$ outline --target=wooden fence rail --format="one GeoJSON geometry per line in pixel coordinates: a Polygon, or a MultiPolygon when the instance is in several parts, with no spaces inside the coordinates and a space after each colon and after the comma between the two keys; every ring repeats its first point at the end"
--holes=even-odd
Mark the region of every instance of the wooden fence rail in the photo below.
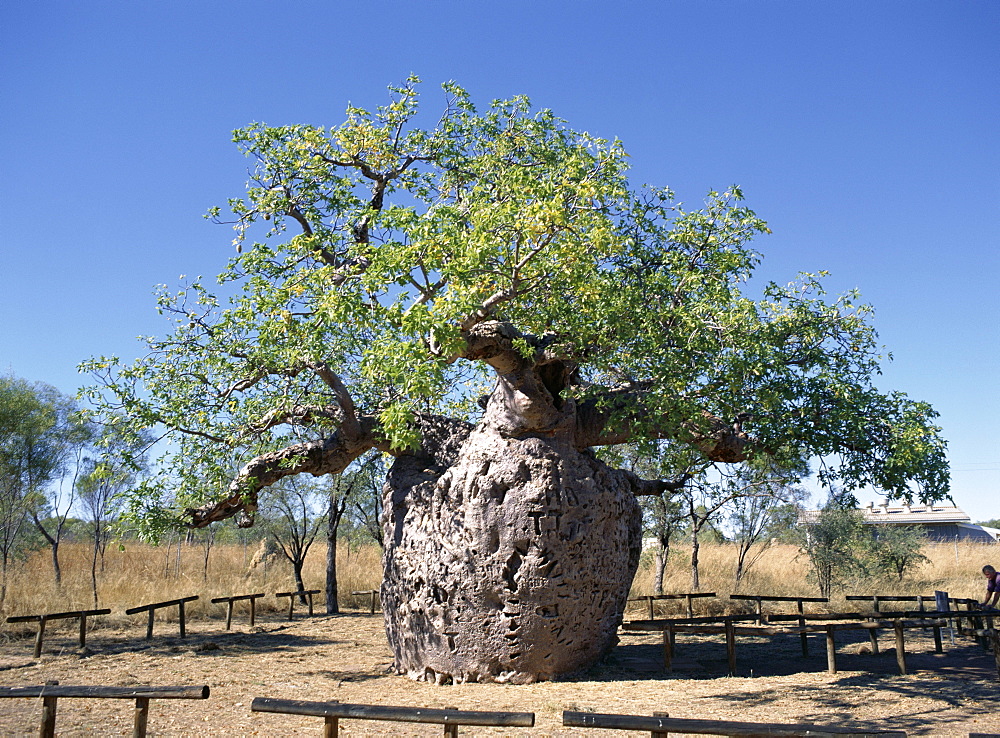
{"type": "Polygon", "coordinates": [[[39,734],[40,738],[52,738],[55,734],[55,727],[58,698],[135,699],[135,708],[133,730],[133,738],[145,737],[148,721],[149,703],[150,699],[208,699],[210,692],[209,686],[188,686],[166,687],[141,686],[133,687],[69,686],[59,686],[56,682],[42,686],[20,687],[0,687],[0,698],[41,698],[43,703],[39,734]]]}
{"type": "Polygon", "coordinates": [[[757,723],[730,721],[687,719],[663,717],[563,711],[563,726],[574,727],[641,731],[649,731],[653,738],[665,737],[670,732],[689,734],[702,734],[722,736],[798,736],[803,737],[834,736],[842,738],[846,736],[861,737],[905,738],[907,733],[900,731],[798,724],[757,723]]]}
{"type": "Polygon", "coordinates": [[[453,709],[437,709],[341,703],[337,702],[316,702],[258,697],[252,700],[251,711],[325,717],[325,736],[329,738],[339,736],[339,719],[358,719],[400,722],[434,723],[444,725],[444,736],[457,736],[459,726],[534,727],[535,713],[470,711],[453,709]]]}
{"type": "Polygon", "coordinates": [[[785,634],[797,634],[820,633],[826,635],[827,659],[827,670],[831,673],[837,673],[835,632],[845,630],[866,630],[873,632],[878,628],[893,629],[895,636],[897,665],[901,674],[906,674],[904,629],[921,628],[931,624],[935,629],[935,652],[942,653],[940,628],[945,622],[940,620],[922,620],[907,622],[899,619],[892,621],[837,623],[795,627],[744,625],[736,625],[735,618],[726,617],[721,625],[703,624],[688,624],[665,620],[639,621],[623,624],[623,630],[663,631],[663,667],[669,672],[672,668],[672,662],[678,633],[725,635],[729,676],[736,676],[736,636],[771,636],[785,634]]]}
{"type": "Polygon", "coordinates": [[[309,617],[313,616],[313,595],[318,594],[322,591],[318,589],[314,590],[304,590],[293,592],[280,592],[275,594],[276,598],[289,597],[288,619],[292,621],[294,610],[294,602],[296,597],[307,599],[309,617]]]}
{"type": "Polygon", "coordinates": [[[187,597],[166,601],[138,606],[125,610],[125,614],[130,615],[145,611],[148,611],[148,618],[146,640],[152,639],[155,610],[167,607],[177,606],[179,613],[179,633],[181,638],[187,637],[186,636],[185,603],[200,599],[198,595],[195,595],[187,597]]]}
{"type": "Polygon", "coordinates": [[[370,614],[374,615],[376,611],[376,605],[379,595],[379,590],[366,590],[362,591],[351,591],[352,596],[370,596],[370,614]]]}
{"type": "Polygon", "coordinates": [[[648,602],[649,619],[655,619],[653,603],[656,600],[686,599],[687,607],[687,613],[689,618],[693,617],[693,599],[698,598],[717,597],[716,593],[702,593],[682,593],[651,595],[643,595],[635,598],[631,598],[627,601],[634,602],[640,602],[644,601],[648,602]]]}
{"type": "Polygon", "coordinates": [[[218,604],[223,602],[227,602],[227,616],[225,629],[230,631],[234,605],[236,601],[249,600],[250,604],[249,615],[249,624],[252,628],[255,623],[255,605],[256,599],[264,597],[266,593],[254,593],[244,595],[221,597],[211,599],[212,604],[218,604]]]}
{"type": "Polygon", "coordinates": [[[49,620],[79,618],[79,643],[82,650],[86,645],[86,622],[88,617],[111,614],[110,608],[43,614],[39,615],[13,616],[7,618],[7,623],[32,622],[38,622],[34,648],[34,658],[40,658],[46,625],[49,620]]]}
{"type": "MultiPolygon", "coordinates": [[[[797,607],[799,627],[805,627],[804,602],[827,603],[830,599],[823,597],[793,597],[731,594],[728,599],[735,600],[743,600],[756,601],[757,624],[763,624],[770,618],[763,613],[763,602],[795,602],[797,607]]],[[[804,631],[800,636],[800,644],[803,656],[808,656],[808,641],[804,631]]]]}

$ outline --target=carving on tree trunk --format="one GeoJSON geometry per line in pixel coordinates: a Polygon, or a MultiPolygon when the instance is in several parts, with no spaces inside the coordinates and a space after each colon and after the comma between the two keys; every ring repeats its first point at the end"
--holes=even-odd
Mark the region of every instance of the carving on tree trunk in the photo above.
{"type": "Polygon", "coordinates": [[[576,671],[590,664],[614,646],[641,547],[641,519],[631,476],[606,466],[587,451],[574,449],[570,436],[548,437],[542,434],[508,438],[486,421],[468,435],[459,453],[425,444],[425,454],[399,456],[389,474],[384,511],[384,579],[382,589],[387,631],[398,673],[438,682],[485,681],[530,682],[576,671]]]}

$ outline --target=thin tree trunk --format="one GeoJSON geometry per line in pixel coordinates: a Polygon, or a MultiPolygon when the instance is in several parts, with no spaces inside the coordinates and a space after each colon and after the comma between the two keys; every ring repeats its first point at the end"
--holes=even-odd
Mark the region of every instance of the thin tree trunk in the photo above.
{"type": "Polygon", "coordinates": [[[8,585],[8,570],[9,558],[7,550],[5,548],[2,553],[2,578],[0,578],[0,611],[3,611],[5,603],[8,585]]]}
{"type": "Polygon", "coordinates": [[[665,559],[663,550],[661,548],[656,554],[654,558],[654,575],[653,594],[658,595],[663,594],[663,584],[665,565],[665,559]]]}
{"type": "Polygon", "coordinates": [[[61,589],[61,570],[58,552],[60,543],[58,538],[51,543],[51,551],[54,574],[55,581],[57,589],[61,589]]]}
{"type": "Polygon", "coordinates": [[[736,570],[735,571],[735,587],[738,587],[745,572],[745,560],[750,548],[740,544],[739,545],[736,570]]]}
{"type": "MultiPolygon", "coordinates": [[[[326,614],[339,614],[339,597],[337,573],[337,546],[339,525],[347,506],[346,494],[339,502],[335,493],[331,492],[328,508],[327,519],[326,600],[326,614]]],[[[349,541],[347,552],[349,558],[350,554],[349,541]]]]}
{"type": "Polygon", "coordinates": [[[337,570],[337,529],[335,525],[329,523],[328,532],[326,566],[326,614],[339,614],[337,570]]]}
{"type": "Polygon", "coordinates": [[[58,556],[59,536],[58,526],[57,533],[55,537],[51,535],[39,519],[36,513],[31,513],[36,527],[50,545],[53,567],[55,581],[57,588],[61,589],[61,570],[58,556]]]}
{"type": "Polygon", "coordinates": [[[699,566],[699,545],[698,535],[700,528],[693,526],[692,531],[691,573],[692,575],[692,591],[696,592],[700,589],[699,566]]]}
{"type": "MultiPolygon", "coordinates": [[[[302,575],[302,571],[304,563],[302,559],[297,558],[293,563],[293,567],[294,577],[297,589],[297,591],[304,591],[305,589],[302,575]]],[[[305,597],[301,595],[300,599],[303,604],[306,602],[305,597]]]]}
{"type": "Polygon", "coordinates": [[[95,529],[93,556],[92,554],[91,576],[93,599],[93,605],[96,610],[99,606],[98,599],[97,580],[96,576],[97,570],[97,563],[99,552],[99,544],[101,533],[99,528],[95,529]]]}

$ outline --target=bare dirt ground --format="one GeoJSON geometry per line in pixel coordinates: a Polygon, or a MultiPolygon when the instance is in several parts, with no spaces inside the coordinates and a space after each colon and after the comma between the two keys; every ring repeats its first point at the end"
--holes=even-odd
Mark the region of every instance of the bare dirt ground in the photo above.
{"type": "MultiPolygon", "coordinates": [[[[770,722],[798,722],[904,730],[912,735],[952,736],[1000,731],[1000,684],[992,655],[963,637],[937,656],[929,632],[907,631],[908,676],[898,675],[891,634],[882,633],[880,655],[867,654],[867,636],[838,636],[838,674],[827,674],[824,644],[818,635],[811,637],[810,657],[802,657],[797,636],[738,640],[738,677],[726,677],[726,651],[721,637],[679,636],[672,674],[661,671],[660,636],[623,634],[622,643],[603,663],[572,679],[531,685],[470,684],[446,686],[418,683],[388,673],[391,660],[380,617],[357,614],[287,618],[274,614],[263,616],[252,630],[237,612],[231,632],[215,619],[190,621],[186,639],[179,638],[176,623],[157,622],[153,641],[145,641],[145,624],[131,623],[91,631],[86,651],[81,654],[72,622],[50,625],[41,659],[33,660],[31,637],[4,640],[0,647],[0,686],[28,686],[57,680],[64,685],[210,685],[209,700],[152,700],[148,727],[151,735],[285,736],[322,734],[322,719],[250,712],[252,699],[264,697],[392,705],[535,712],[534,729],[463,728],[462,735],[571,736],[587,732],[561,727],[562,710],[636,714],[668,713],[671,717],[770,722]]],[[[56,731],[63,735],[116,735],[132,733],[132,702],[127,700],[60,699],[56,731]]],[[[0,735],[36,735],[41,706],[35,699],[0,699],[0,735]]],[[[342,735],[441,735],[441,726],[342,720],[342,735]]],[[[614,731],[594,730],[592,735],[630,735],[614,731]]]]}

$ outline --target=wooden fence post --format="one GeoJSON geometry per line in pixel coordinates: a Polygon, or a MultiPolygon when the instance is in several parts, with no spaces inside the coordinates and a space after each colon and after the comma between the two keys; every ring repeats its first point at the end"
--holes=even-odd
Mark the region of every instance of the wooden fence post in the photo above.
{"type": "MultiPolygon", "coordinates": [[[[806,623],[804,613],[803,599],[797,599],[797,608],[799,616],[798,621],[799,627],[803,629],[806,627],[806,623]]],[[[803,657],[808,657],[808,648],[807,635],[804,631],[800,633],[801,648],[803,657]]]]}
{"type": "MultiPolygon", "coordinates": [[[[877,628],[870,628],[868,632],[871,648],[874,655],[879,655],[879,646],[878,641],[877,628]]],[[[874,619],[872,622],[875,623],[874,619]]]]}
{"type": "Polygon", "coordinates": [[[338,738],[339,734],[339,719],[334,716],[324,716],[324,738],[338,738]]]}
{"type": "Polygon", "coordinates": [[[1000,632],[995,628],[991,630],[992,635],[991,638],[994,656],[998,674],[1000,678],[1000,632]]]}
{"type": "Polygon", "coordinates": [[[44,633],[47,621],[47,617],[43,615],[39,619],[34,648],[34,658],[37,659],[41,656],[44,633]]]}
{"type": "Polygon", "coordinates": [[[725,630],[729,676],[736,676],[736,657],[735,634],[735,627],[732,620],[728,619],[725,622],[725,630]]]}
{"type": "Polygon", "coordinates": [[[896,646],[896,657],[899,670],[901,675],[907,675],[905,656],[904,637],[903,624],[901,620],[894,620],[894,626],[896,646]]]}
{"type": "MultiPolygon", "coordinates": [[[[42,696],[43,706],[39,734],[40,738],[53,738],[55,733],[55,726],[57,710],[57,697],[42,696]]],[[[58,680],[46,681],[46,686],[58,686],[58,680]]]]}
{"type": "Polygon", "coordinates": [[[134,717],[133,738],[143,738],[146,736],[148,720],[150,697],[137,697],[135,703],[134,717]]]}
{"type": "MultiPolygon", "coordinates": [[[[324,738],[339,738],[339,717],[328,715],[324,717],[324,738]]],[[[331,700],[332,703],[340,702],[337,700],[331,700]]]]}
{"type": "MultiPolygon", "coordinates": [[[[443,735],[447,738],[458,738],[460,725],[445,723],[443,727],[443,735]]],[[[444,709],[453,710],[458,710],[458,708],[454,706],[449,706],[444,709]]]]}
{"type": "Polygon", "coordinates": [[[837,673],[836,658],[835,633],[833,625],[827,625],[825,629],[826,631],[826,641],[828,665],[828,672],[833,673],[837,673]]]}
{"type": "MultiPolygon", "coordinates": [[[[669,733],[665,731],[653,730],[650,735],[650,738],[669,738],[669,733]]],[[[669,713],[665,712],[654,712],[653,717],[665,718],[669,718],[669,713]]]]}

